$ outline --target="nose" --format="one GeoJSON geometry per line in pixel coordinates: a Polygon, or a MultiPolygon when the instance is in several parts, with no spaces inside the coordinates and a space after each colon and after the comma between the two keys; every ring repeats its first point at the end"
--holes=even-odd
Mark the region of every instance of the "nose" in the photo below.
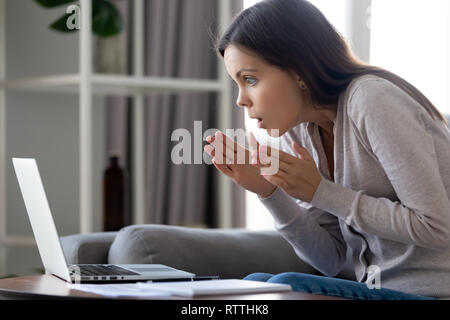
{"type": "Polygon", "coordinates": [[[236,103],[238,107],[248,107],[250,106],[250,102],[249,101],[240,91],[236,102],[236,103]]]}

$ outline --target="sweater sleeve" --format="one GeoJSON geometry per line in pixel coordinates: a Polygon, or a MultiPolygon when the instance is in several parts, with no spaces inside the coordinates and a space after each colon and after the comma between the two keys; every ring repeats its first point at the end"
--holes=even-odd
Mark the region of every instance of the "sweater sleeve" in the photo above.
{"type": "Polygon", "coordinates": [[[341,232],[338,219],[334,216],[322,210],[312,207],[308,204],[304,203],[301,205],[295,200],[281,189],[277,188],[272,195],[267,198],[260,198],[261,201],[273,216],[275,228],[290,244],[296,253],[301,259],[309,264],[322,273],[328,276],[335,276],[340,272],[346,260],[346,251],[347,247],[341,232]]]}
{"type": "Polygon", "coordinates": [[[355,133],[378,160],[395,190],[398,201],[369,196],[360,191],[355,191],[327,180],[322,180],[312,200],[312,205],[327,211],[346,221],[351,226],[373,235],[407,244],[411,244],[434,249],[447,249],[450,242],[450,202],[441,175],[447,178],[449,172],[440,172],[432,134],[429,127],[433,122],[426,110],[405,93],[385,80],[380,79],[363,83],[355,92],[349,103],[348,111],[355,133]]]}

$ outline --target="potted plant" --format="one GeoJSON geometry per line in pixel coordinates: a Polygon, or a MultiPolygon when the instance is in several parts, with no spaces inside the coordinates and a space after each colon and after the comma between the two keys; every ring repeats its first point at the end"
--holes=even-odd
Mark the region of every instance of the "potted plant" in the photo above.
{"type": "MultiPolygon", "coordinates": [[[[122,24],[122,19],[120,14],[116,7],[110,1],[104,0],[92,0],[92,29],[93,33],[100,37],[106,37],[116,35],[120,33],[123,27],[122,24]]],[[[78,30],[76,29],[69,29],[66,23],[72,14],[67,13],[50,24],[51,29],[63,32],[73,32],[78,30]]],[[[40,5],[46,8],[54,8],[60,6],[69,4],[78,1],[74,0],[34,0],[40,5]]]]}
{"type": "MultiPolygon", "coordinates": [[[[123,73],[125,68],[124,50],[125,50],[122,39],[121,32],[123,28],[123,22],[120,12],[112,2],[107,0],[92,0],[92,31],[96,37],[96,64],[98,71],[108,73],[123,73]]],[[[67,28],[67,22],[71,17],[73,13],[66,13],[50,24],[49,28],[56,31],[69,33],[78,31],[77,28],[67,28]]],[[[74,3],[79,1],[73,0],[33,0],[44,8],[53,8],[74,3]]]]}

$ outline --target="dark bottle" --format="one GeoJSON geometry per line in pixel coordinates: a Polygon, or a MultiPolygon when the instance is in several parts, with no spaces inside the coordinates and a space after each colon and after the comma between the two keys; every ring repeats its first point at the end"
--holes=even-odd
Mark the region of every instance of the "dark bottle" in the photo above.
{"type": "Polygon", "coordinates": [[[119,165],[119,158],[116,156],[110,156],[109,161],[110,159],[109,167],[104,171],[103,209],[103,221],[104,231],[118,231],[129,223],[128,218],[126,197],[127,193],[127,176],[126,174],[119,165]]]}

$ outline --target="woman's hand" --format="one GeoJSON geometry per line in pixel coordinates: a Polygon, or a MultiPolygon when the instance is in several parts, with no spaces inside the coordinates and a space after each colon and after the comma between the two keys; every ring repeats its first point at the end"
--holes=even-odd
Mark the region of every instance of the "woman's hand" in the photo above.
{"type": "MultiPolygon", "coordinates": [[[[220,131],[219,131],[213,136],[209,136],[205,139],[210,145],[205,145],[204,149],[213,159],[214,166],[221,172],[232,179],[234,183],[264,198],[270,196],[276,188],[274,185],[260,175],[260,170],[250,163],[251,154],[248,150],[232,140],[220,131]]],[[[259,145],[251,132],[250,132],[249,143],[253,150],[258,150],[259,145]]]]}
{"type": "Polygon", "coordinates": [[[310,203],[320,183],[322,178],[316,165],[314,160],[306,149],[293,142],[292,145],[294,151],[298,154],[299,158],[293,156],[282,151],[272,152],[271,148],[262,146],[258,148],[258,151],[253,151],[252,156],[252,164],[256,167],[261,169],[262,174],[267,181],[281,188],[287,193],[293,197],[302,201],[310,203]],[[265,168],[272,167],[274,162],[278,162],[278,169],[275,174],[269,173],[265,173],[265,168]]]}

